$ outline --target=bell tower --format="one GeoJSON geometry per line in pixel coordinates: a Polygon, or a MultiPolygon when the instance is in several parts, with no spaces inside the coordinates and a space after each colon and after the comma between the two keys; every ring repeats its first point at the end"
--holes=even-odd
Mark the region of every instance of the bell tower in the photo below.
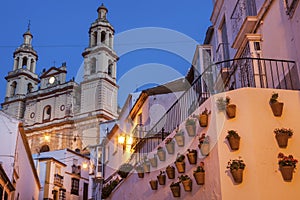
{"type": "Polygon", "coordinates": [[[2,105],[3,111],[20,119],[24,117],[26,95],[36,90],[38,86],[39,81],[37,73],[35,75],[36,67],[36,63],[38,59],[37,52],[33,49],[32,44],[32,39],[33,37],[30,31],[30,23],[28,29],[23,35],[23,44],[18,47],[13,54],[14,62],[12,69],[5,78],[7,81],[5,101],[2,105]]]}
{"type": "Polygon", "coordinates": [[[107,19],[108,10],[103,4],[97,9],[98,17],[89,29],[89,45],[82,54],[84,58],[84,69],[83,82],[81,82],[81,104],[80,113],[91,113],[89,114],[100,116],[100,121],[113,119],[117,117],[117,95],[118,87],[116,83],[116,64],[118,57],[113,49],[114,35],[114,29],[107,19]]]}

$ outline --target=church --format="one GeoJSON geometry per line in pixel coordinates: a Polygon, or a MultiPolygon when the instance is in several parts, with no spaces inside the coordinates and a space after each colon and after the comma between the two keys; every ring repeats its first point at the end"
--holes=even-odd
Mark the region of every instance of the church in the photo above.
{"type": "Polygon", "coordinates": [[[14,63],[11,70],[5,78],[7,82],[5,101],[2,104],[3,111],[15,117],[23,122],[25,132],[27,136],[32,153],[38,153],[68,148],[73,150],[82,151],[90,145],[98,144],[100,136],[99,123],[117,118],[117,100],[118,86],[116,82],[116,72],[118,57],[113,49],[114,35],[114,29],[107,19],[108,9],[103,4],[97,9],[98,15],[97,19],[91,25],[89,29],[89,43],[88,47],[84,49],[82,55],[84,59],[84,72],[82,81],[78,84],[73,80],[66,80],[67,68],[66,62],[59,67],[54,66],[47,70],[43,70],[40,76],[37,74],[36,69],[38,58],[38,52],[35,51],[32,45],[33,36],[29,29],[23,34],[24,42],[17,48],[13,54],[14,63]]]}

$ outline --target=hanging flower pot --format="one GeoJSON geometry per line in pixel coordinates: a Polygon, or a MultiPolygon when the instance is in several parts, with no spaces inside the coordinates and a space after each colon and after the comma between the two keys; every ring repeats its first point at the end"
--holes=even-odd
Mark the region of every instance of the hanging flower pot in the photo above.
{"type": "Polygon", "coordinates": [[[288,182],[292,180],[293,176],[294,170],[296,167],[297,162],[298,164],[298,160],[294,159],[294,157],[292,155],[286,156],[282,153],[279,153],[278,156],[279,162],[278,160],[279,168],[279,169],[281,173],[284,180],[284,181],[288,181],[288,182]]]}
{"type": "Polygon", "coordinates": [[[185,124],[188,135],[191,137],[195,136],[196,132],[196,125],[195,125],[196,123],[194,119],[189,119],[191,118],[187,119],[186,124],[185,124]]]}
{"type": "Polygon", "coordinates": [[[132,165],[128,163],[125,163],[121,165],[118,171],[118,175],[119,174],[121,178],[126,178],[131,170],[133,169],[133,166],[132,165]]]}
{"type": "Polygon", "coordinates": [[[203,185],[205,182],[205,173],[204,166],[204,162],[200,162],[200,164],[193,173],[193,175],[195,179],[197,184],[199,185],[203,185]]]}
{"type": "Polygon", "coordinates": [[[234,159],[236,160],[231,160],[228,162],[227,169],[229,169],[233,178],[235,183],[242,183],[243,179],[243,173],[245,166],[244,162],[242,161],[244,160],[238,159],[234,159]]]}
{"type": "Polygon", "coordinates": [[[291,129],[282,128],[280,129],[276,129],[274,130],[275,136],[276,139],[279,147],[282,148],[286,148],[288,144],[288,140],[293,134],[293,130],[291,129]]]}
{"type": "Polygon", "coordinates": [[[136,170],[139,178],[144,178],[144,170],[143,166],[139,165],[136,167],[136,170]]]}
{"type": "Polygon", "coordinates": [[[236,115],[236,105],[234,104],[230,104],[226,106],[226,113],[228,118],[234,118],[236,115]]]}
{"type": "Polygon", "coordinates": [[[174,154],[175,149],[174,140],[173,142],[172,138],[167,138],[165,142],[165,144],[168,154],[174,154]]]}
{"type": "Polygon", "coordinates": [[[200,114],[199,119],[199,123],[201,127],[207,127],[208,125],[208,116],[209,114],[207,109],[205,107],[205,110],[200,114]]]}
{"type": "Polygon", "coordinates": [[[205,156],[207,156],[209,154],[210,150],[210,145],[209,136],[205,136],[205,133],[203,133],[199,139],[199,143],[198,146],[202,155],[205,156]]]}
{"type": "Polygon", "coordinates": [[[240,137],[237,132],[233,130],[229,130],[228,132],[228,136],[227,134],[226,138],[228,141],[231,149],[233,150],[237,150],[239,149],[240,141],[240,137]]]}
{"type": "Polygon", "coordinates": [[[282,115],[282,114],[284,103],[278,102],[278,97],[279,97],[278,93],[276,93],[274,92],[271,97],[269,103],[270,105],[274,116],[279,117],[282,115]]]}
{"type": "Polygon", "coordinates": [[[187,192],[191,192],[192,190],[192,181],[189,177],[187,180],[183,180],[182,183],[185,191],[187,192]]]}
{"type": "Polygon", "coordinates": [[[184,132],[182,131],[180,131],[176,133],[174,137],[178,146],[179,147],[183,147],[184,145],[184,140],[185,142],[184,137],[184,132]]]}
{"type": "Polygon", "coordinates": [[[160,171],[160,173],[157,177],[157,178],[159,185],[165,185],[166,180],[166,176],[164,171],[160,171]]]}
{"type": "Polygon", "coordinates": [[[160,161],[165,161],[166,159],[166,152],[162,147],[158,147],[157,150],[157,155],[160,161]]]}
{"type": "Polygon", "coordinates": [[[174,179],[175,177],[175,168],[174,167],[169,165],[168,167],[167,165],[166,172],[169,179],[174,179]]]}
{"type": "Polygon", "coordinates": [[[190,164],[196,164],[197,162],[197,150],[193,149],[192,150],[188,149],[188,153],[186,154],[190,164]]]}
{"type": "Polygon", "coordinates": [[[146,173],[150,173],[150,162],[148,160],[143,163],[144,172],[146,173]]]}
{"type": "Polygon", "coordinates": [[[174,197],[180,197],[180,184],[179,186],[180,182],[175,182],[177,183],[172,182],[172,184],[170,186],[173,196],[174,197]]]}
{"type": "Polygon", "coordinates": [[[157,157],[155,154],[154,157],[149,159],[151,166],[155,168],[156,166],[157,168],[157,157]]]}
{"type": "Polygon", "coordinates": [[[150,182],[149,182],[152,190],[157,190],[158,185],[158,181],[156,180],[150,180],[150,182]]]}
{"type": "Polygon", "coordinates": [[[181,154],[178,154],[177,158],[175,162],[175,165],[177,169],[178,173],[184,173],[185,171],[185,161],[184,163],[185,156],[181,154]]]}

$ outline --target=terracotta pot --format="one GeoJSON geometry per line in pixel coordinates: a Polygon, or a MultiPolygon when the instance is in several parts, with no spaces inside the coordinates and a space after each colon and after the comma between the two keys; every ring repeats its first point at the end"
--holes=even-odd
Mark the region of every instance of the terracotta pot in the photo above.
{"type": "Polygon", "coordinates": [[[292,166],[280,166],[280,171],[285,182],[286,181],[291,181],[293,177],[294,167],[292,166]]]}
{"type": "Polygon", "coordinates": [[[180,197],[180,186],[170,186],[173,196],[174,197],[180,197]]]}
{"type": "Polygon", "coordinates": [[[174,154],[175,149],[174,142],[169,142],[171,143],[166,144],[166,148],[168,153],[170,154],[174,154]]]}
{"type": "Polygon", "coordinates": [[[197,162],[197,152],[192,152],[194,153],[187,153],[187,157],[189,161],[190,164],[196,164],[197,162]]]}
{"type": "Polygon", "coordinates": [[[142,169],[138,169],[136,170],[139,178],[144,178],[144,170],[142,169]]]}
{"type": "Polygon", "coordinates": [[[185,142],[184,137],[184,135],[176,135],[174,136],[177,143],[178,147],[183,147],[184,145],[184,140],[185,142]]]}
{"type": "Polygon", "coordinates": [[[182,181],[183,186],[185,191],[187,192],[191,192],[192,190],[192,181],[193,180],[190,179],[182,181]]]}
{"type": "Polygon", "coordinates": [[[226,113],[228,118],[234,118],[236,114],[236,105],[232,104],[230,104],[226,106],[226,113]]]}
{"type": "Polygon", "coordinates": [[[193,174],[193,175],[195,179],[197,184],[199,185],[203,185],[205,182],[205,172],[197,172],[193,174]]]}
{"type": "Polygon", "coordinates": [[[277,141],[279,147],[282,148],[286,148],[288,144],[288,138],[289,138],[288,134],[276,134],[275,137],[277,141]]]}
{"type": "Polygon", "coordinates": [[[236,169],[238,170],[234,169],[229,171],[231,172],[233,178],[236,183],[242,183],[243,179],[243,171],[245,170],[241,169],[236,169]]]}
{"type": "Polygon", "coordinates": [[[207,127],[208,123],[208,115],[206,114],[200,114],[199,118],[199,122],[201,127],[207,127]]]}
{"type": "Polygon", "coordinates": [[[158,175],[157,177],[159,185],[165,185],[166,179],[166,175],[158,175]]]}
{"type": "Polygon", "coordinates": [[[270,103],[271,108],[274,116],[279,117],[282,115],[282,111],[283,109],[284,103],[278,102],[274,102],[276,103],[270,103]]]}
{"type": "Polygon", "coordinates": [[[149,159],[151,166],[155,168],[156,166],[157,168],[157,158],[155,155],[154,157],[149,159]]]}
{"type": "Polygon", "coordinates": [[[228,141],[231,149],[234,150],[238,150],[239,149],[240,141],[240,137],[237,138],[232,136],[226,139],[228,140],[228,141]]]}
{"type": "Polygon", "coordinates": [[[184,161],[182,162],[175,162],[175,163],[178,173],[184,173],[185,171],[185,162],[184,161]]]}
{"type": "Polygon", "coordinates": [[[166,168],[166,172],[169,179],[174,179],[175,177],[175,168],[173,167],[171,168],[166,168]]]}
{"type": "Polygon", "coordinates": [[[156,180],[152,180],[149,182],[152,190],[157,190],[158,185],[158,181],[156,180]]]}
{"type": "Polygon", "coordinates": [[[146,173],[150,173],[150,163],[144,163],[143,166],[145,174],[146,173]]]}
{"type": "Polygon", "coordinates": [[[166,151],[162,149],[163,150],[158,150],[157,153],[157,155],[160,161],[165,161],[166,159],[166,151]]]}
{"type": "Polygon", "coordinates": [[[210,150],[210,145],[206,143],[205,143],[201,145],[199,144],[198,146],[202,155],[205,156],[207,156],[209,154],[210,150]]]}
{"type": "Polygon", "coordinates": [[[186,125],[186,129],[189,136],[191,137],[195,136],[196,132],[196,126],[194,125],[186,125]]]}

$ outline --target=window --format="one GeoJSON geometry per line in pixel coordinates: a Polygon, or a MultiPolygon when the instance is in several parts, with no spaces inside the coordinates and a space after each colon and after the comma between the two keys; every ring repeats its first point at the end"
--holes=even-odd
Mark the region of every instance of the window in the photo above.
{"type": "Polygon", "coordinates": [[[105,31],[102,31],[101,34],[101,43],[105,43],[106,38],[106,34],[105,31]]]}
{"type": "Polygon", "coordinates": [[[50,151],[50,147],[48,145],[44,145],[40,148],[40,152],[49,152],[50,151]]]}
{"type": "Polygon", "coordinates": [[[28,61],[27,57],[24,57],[22,61],[22,68],[26,68],[27,64],[27,59],[28,61]]]}
{"type": "Polygon", "coordinates": [[[112,77],[112,72],[113,64],[111,60],[109,60],[108,65],[108,72],[107,70],[108,75],[112,77]]]}
{"type": "Polygon", "coordinates": [[[50,121],[51,117],[51,106],[47,105],[49,106],[44,107],[43,116],[43,122],[45,122],[50,121]]]}
{"type": "Polygon", "coordinates": [[[94,74],[96,71],[96,58],[92,58],[91,61],[90,70],[90,74],[94,74]]]}
{"type": "Polygon", "coordinates": [[[10,95],[11,97],[15,95],[16,93],[17,84],[15,80],[11,85],[11,91],[10,95]]]}
{"type": "Polygon", "coordinates": [[[60,188],[59,193],[59,200],[66,200],[66,193],[65,195],[66,191],[66,190],[62,188],[60,188]]]}
{"type": "Polygon", "coordinates": [[[8,193],[6,191],[4,195],[4,200],[8,200],[8,193]]]}
{"type": "Polygon", "coordinates": [[[75,178],[72,178],[72,182],[71,185],[72,183],[71,188],[71,194],[78,195],[79,195],[79,179],[75,178]]]}
{"type": "Polygon", "coordinates": [[[33,87],[31,83],[28,83],[27,88],[27,94],[32,92],[33,87]]]}

